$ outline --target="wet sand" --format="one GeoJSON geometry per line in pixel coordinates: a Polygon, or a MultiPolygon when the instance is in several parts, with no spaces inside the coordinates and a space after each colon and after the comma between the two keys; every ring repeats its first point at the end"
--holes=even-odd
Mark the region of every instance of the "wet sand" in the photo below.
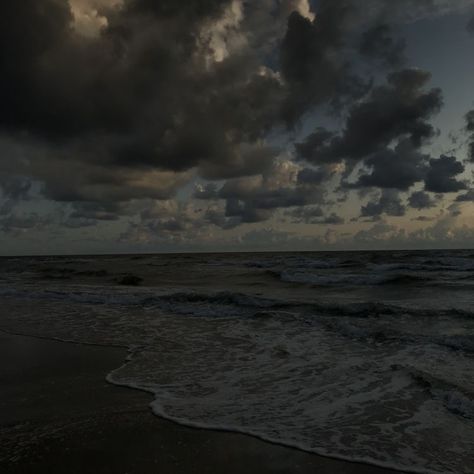
{"type": "Polygon", "coordinates": [[[40,473],[57,474],[78,473],[178,474],[185,473],[254,473],[385,474],[395,471],[354,463],[343,462],[264,442],[249,436],[184,427],[152,415],[148,405],[153,398],[149,394],[108,384],[104,376],[111,370],[122,365],[126,355],[126,349],[79,345],[0,333],[0,473],[40,473]]]}

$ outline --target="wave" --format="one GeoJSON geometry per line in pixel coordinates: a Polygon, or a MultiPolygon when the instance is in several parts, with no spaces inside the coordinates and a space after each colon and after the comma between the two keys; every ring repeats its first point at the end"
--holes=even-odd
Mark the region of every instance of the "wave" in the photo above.
{"type": "MultiPolygon", "coordinates": [[[[474,320],[474,311],[455,308],[436,309],[410,305],[405,306],[374,301],[350,302],[337,302],[326,300],[279,299],[237,292],[226,291],[209,293],[189,291],[159,293],[150,289],[124,289],[120,287],[111,287],[67,286],[63,284],[60,288],[50,289],[43,289],[36,287],[28,287],[18,288],[0,285],[0,297],[24,300],[36,300],[72,303],[84,305],[101,306],[136,307],[148,310],[156,309],[173,314],[207,317],[268,317],[273,314],[280,317],[282,312],[291,313],[307,324],[319,317],[362,319],[392,317],[427,318],[465,319],[470,322],[474,320]]],[[[472,339],[464,336],[445,336],[439,342],[447,347],[469,350],[474,346],[472,339]]]]}
{"type": "Polygon", "coordinates": [[[454,350],[458,350],[471,353],[474,353],[474,335],[452,335],[450,336],[444,336],[436,339],[436,343],[454,350]]]}
{"type": "Polygon", "coordinates": [[[393,365],[391,370],[400,370],[405,372],[418,384],[424,389],[429,391],[434,399],[441,402],[446,409],[453,414],[470,420],[474,420],[474,394],[470,393],[464,388],[442,379],[433,376],[423,371],[410,367],[393,365]]]}
{"type": "MultiPolygon", "coordinates": [[[[173,291],[159,292],[146,288],[64,286],[45,289],[35,286],[8,289],[10,297],[23,300],[9,320],[23,328],[66,339],[103,343],[109,341],[130,347],[131,357],[127,364],[109,374],[108,381],[150,391],[156,396],[151,408],[156,414],[186,425],[237,431],[323,455],[393,467],[405,471],[467,474],[472,472],[471,448],[473,431],[472,358],[446,349],[465,350],[473,342],[470,336],[425,336],[403,333],[411,317],[433,315],[433,311],[374,302],[351,303],[298,299],[288,300],[236,292],[173,291]],[[22,304],[25,298],[39,298],[52,303],[41,307],[35,322],[30,323],[22,304]],[[89,305],[75,312],[70,301],[89,305]],[[56,301],[67,302],[64,306],[55,307],[56,301]],[[426,449],[427,435],[433,449],[426,449]]],[[[0,285],[0,295],[7,294],[6,288],[0,285]]]]}
{"type": "Polygon", "coordinates": [[[368,264],[367,268],[377,271],[405,271],[428,272],[469,272],[474,271],[474,261],[459,258],[455,259],[451,258],[450,259],[436,260],[423,260],[416,263],[402,262],[386,263],[368,264]]]}
{"type": "Polygon", "coordinates": [[[444,405],[449,411],[456,415],[458,415],[471,420],[474,420],[474,398],[467,396],[461,392],[455,390],[453,391],[442,391],[439,395],[442,397],[444,405]]]}
{"type": "Polygon", "coordinates": [[[270,441],[324,455],[398,469],[404,472],[469,473],[472,466],[470,456],[472,425],[464,422],[473,420],[473,400],[471,394],[462,387],[409,365],[386,364],[399,352],[352,352],[351,345],[328,339],[328,334],[316,331],[299,334],[298,344],[293,344],[294,335],[279,332],[259,333],[256,346],[247,332],[235,347],[216,343],[215,339],[207,343],[204,335],[196,354],[188,344],[176,356],[149,351],[132,354],[127,365],[109,374],[108,381],[148,391],[154,394],[153,411],[157,415],[188,426],[245,433],[270,441]],[[454,432],[447,440],[441,427],[450,426],[454,432]],[[426,449],[426,432],[430,442],[436,449],[426,449]],[[333,355],[326,357],[330,345],[333,355]],[[436,450],[443,447],[443,457],[436,450]]]}
{"type": "Polygon", "coordinates": [[[374,323],[363,325],[357,324],[357,321],[350,319],[334,319],[325,323],[325,327],[344,337],[354,340],[363,341],[367,343],[378,344],[393,344],[413,345],[419,347],[437,346],[454,351],[458,351],[469,355],[474,354],[474,335],[465,335],[443,336],[421,334],[405,332],[402,328],[378,326],[374,323]]]}
{"type": "MultiPolygon", "coordinates": [[[[285,303],[280,303],[276,300],[256,296],[252,296],[241,293],[225,291],[213,294],[188,292],[182,292],[166,294],[155,298],[159,301],[165,301],[177,303],[181,302],[198,303],[209,303],[233,305],[248,307],[255,307],[259,308],[272,307],[285,303]]],[[[154,298],[144,301],[144,303],[152,302],[153,304],[154,298]]]]}
{"type": "Polygon", "coordinates": [[[378,274],[372,274],[352,273],[324,275],[305,272],[306,271],[284,271],[280,273],[280,279],[284,282],[306,284],[317,286],[364,286],[396,284],[423,283],[427,283],[433,280],[425,276],[406,274],[388,274],[384,273],[378,274]]]}

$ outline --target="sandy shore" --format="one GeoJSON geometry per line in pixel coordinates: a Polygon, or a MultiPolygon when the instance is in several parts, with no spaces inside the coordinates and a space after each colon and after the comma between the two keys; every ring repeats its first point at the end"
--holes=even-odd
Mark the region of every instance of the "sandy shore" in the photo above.
{"type": "Polygon", "coordinates": [[[161,474],[200,473],[314,473],[323,474],[350,473],[387,474],[394,471],[334,460],[271,444],[244,435],[188,428],[158,418],[152,415],[148,407],[152,397],[148,394],[111,385],[105,381],[105,374],[123,363],[127,351],[122,349],[77,345],[0,333],[0,384],[2,392],[0,399],[0,473],[95,473],[161,474]]]}

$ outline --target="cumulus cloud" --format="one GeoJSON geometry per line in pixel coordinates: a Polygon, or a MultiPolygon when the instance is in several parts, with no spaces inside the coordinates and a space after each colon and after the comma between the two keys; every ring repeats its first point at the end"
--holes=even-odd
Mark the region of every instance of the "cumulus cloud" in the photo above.
{"type": "Polygon", "coordinates": [[[248,178],[240,178],[227,181],[218,192],[219,197],[226,201],[225,216],[229,218],[238,218],[243,222],[257,222],[267,220],[275,210],[324,203],[324,190],[317,185],[320,183],[298,181],[301,171],[298,166],[289,161],[279,161],[265,174],[248,178]]]}
{"type": "Polygon", "coordinates": [[[366,167],[370,169],[370,173],[364,173],[359,176],[358,180],[352,187],[369,187],[390,188],[402,190],[407,190],[416,183],[422,180],[426,173],[426,167],[427,156],[419,152],[409,140],[404,140],[396,145],[395,149],[385,148],[369,156],[364,163],[366,167]]]}
{"type": "Polygon", "coordinates": [[[212,177],[243,175],[261,171],[271,163],[275,151],[260,142],[278,117],[281,84],[275,76],[263,73],[250,53],[218,61],[210,69],[203,46],[196,41],[209,24],[218,25],[225,22],[233,3],[222,1],[190,2],[175,8],[166,2],[124,1],[122,7],[105,10],[108,15],[99,35],[92,37],[76,35],[74,13],[93,6],[91,2],[75,2],[73,12],[66,1],[56,0],[29,1],[21,6],[5,3],[0,8],[2,86],[0,90],[3,112],[0,118],[0,128],[12,137],[25,131],[37,147],[43,147],[48,155],[83,168],[82,174],[94,173],[101,166],[111,174],[126,174],[118,170],[130,169],[132,173],[165,172],[182,172],[195,168],[212,177]]]}
{"type": "MultiPolygon", "coordinates": [[[[468,2],[461,0],[367,0],[320,0],[316,5],[308,0],[191,0],[184,2],[137,0],[27,0],[0,3],[0,212],[4,233],[55,226],[70,229],[129,219],[130,227],[123,237],[153,241],[155,234],[175,243],[199,233],[205,242],[214,231],[234,229],[240,225],[262,223],[278,215],[300,223],[335,225],[345,221],[333,202],[344,200],[352,187],[377,196],[362,208],[362,217],[376,219],[383,215],[401,216],[405,211],[401,193],[424,181],[426,191],[410,194],[409,205],[419,210],[432,206],[427,192],[448,193],[467,189],[460,177],[465,168],[453,157],[431,158],[423,147],[438,133],[430,122],[442,106],[442,91],[430,87],[430,73],[406,66],[406,42],[396,33],[400,24],[465,8],[468,2]],[[291,146],[308,119],[315,127],[312,134],[291,146]],[[326,126],[336,118],[343,122],[342,131],[326,126]],[[340,195],[328,197],[341,180],[340,195]],[[43,213],[30,210],[36,205],[45,207],[43,213]],[[377,82],[382,70],[387,81],[377,82]],[[29,211],[17,210],[24,205],[29,211]]],[[[467,115],[467,131],[474,136],[474,116],[467,115]]],[[[467,200],[468,193],[459,196],[457,201],[467,200]]]]}
{"type": "Polygon", "coordinates": [[[383,215],[392,216],[401,216],[405,215],[406,209],[405,205],[403,204],[397,191],[388,189],[382,191],[378,197],[374,200],[369,201],[366,205],[361,208],[361,217],[368,217],[377,220],[383,215]]]}
{"type": "Polygon", "coordinates": [[[428,209],[437,206],[437,200],[431,197],[428,193],[421,191],[416,191],[410,195],[409,200],[410,207],[419,210],[428,209]]]}
{"type": "Polygon", "coordinates": [[[457,196],[456,201],[459,202],[474,202],[474,189],[470,189],[464,193],[457,196]]]}
{"type": "Polygon", "coordinates": [[[292,218],[292,222],[297,223],[311,223],[315,221],[319,221],[324,215],[324,210],[320,207],[306,206],[308,207],[300,207],[286,213],[292,218]]]}
{"type": "Polygon", "coordinates": [[[434,136],[435,130],[428,120],[439,111],[442,105],[442,93],[436,87],[425,92],[424,88],[430,79],[430,74],[424,71],[416,69],[406,69],[389,75],[387,79],[387,83],[373,89],[366,100],[356,104],[351,109],[342,134],[338,134],[319,128],[304,141],[296,146],[300,159],[313,163],[328,163],[339,162],[343,160],[357,161],[386,148],[394,141],[398,139],[408,139],[414,147],[419,147],[428,139],[434,136]]]}
{"type": "Polygon", "coordinates": [[[304,17],[299,12],[293,12],[288,19],[288,28],[282,43],[280,54],[281,72],[289,87],[289,94],[284,106],[284,112],[287,123],[292,124],[305,112],[313,106],[332,100],[333,104],[337,105],[348,97],[359,97],[366,89],[366,84],[354,74],[344,59],[346,48],[346,37],[344,33],[353,8],[346,2],[339,2],[322,1],[318,12],[317,19],[313,21],[304,17]]]}
{"type": "Polygon", "coordinates": [[[463,182],[458,180],[457,176],[464,172],[465,168],[463,164],[457,161],[455,157],[442,155],[439,159],[433,160],[435,159],[430,160],[430,167],[427,174],[425,182],[425,190],[436,193],[449,193],[461,191],[466,188],[466,184],[463,182]]]}

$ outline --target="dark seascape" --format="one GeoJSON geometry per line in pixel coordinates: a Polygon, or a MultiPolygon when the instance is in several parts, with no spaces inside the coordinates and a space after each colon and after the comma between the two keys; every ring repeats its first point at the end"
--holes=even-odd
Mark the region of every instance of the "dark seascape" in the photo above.
{"type": "Polygon", "coordinates": [[[103,375],[112,384],[140,389],[153,394],[152,411],[157,415],[186,426],[238,432],[325,456],[413,472],[442,473],[474,473],[474,250],[413,252],[409,251],[377,252],[200,254],[1,258],[0,268],[1,331],[78,343],[128,348],[129,359],[103,375]]]}

